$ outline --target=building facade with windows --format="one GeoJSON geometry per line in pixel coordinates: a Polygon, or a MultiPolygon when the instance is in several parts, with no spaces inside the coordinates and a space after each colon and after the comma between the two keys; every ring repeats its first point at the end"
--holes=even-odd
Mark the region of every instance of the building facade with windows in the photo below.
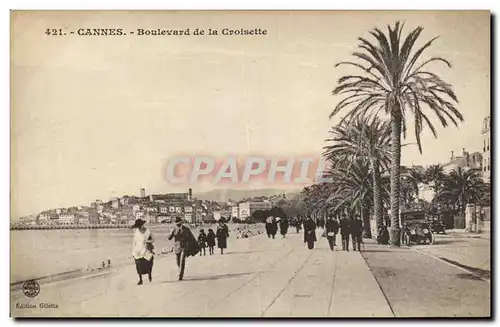
{"type": "Polygon", "coordinates": [[[263,211],[266,210],[270,210],[272,207],[272,203],[268,201],[246,201],[248,202],[243,202],[239,203],[238,207],[239,209],[239,213],[238,218],[242,220],[244,220],[250,217],[255,211],[259,210],[263,211]]]}
{"type": "Polygon", "coordinates": [[[483,165],[483,157],[481,153],[477,152],[469,153],[463,147],[462,151],[461,156],[456,156],[452,150],[451,153],[450,161],[444,164],[443,167],[444,172],[447,174],[454,170],[458,170],[458,168],[467,169],[472,169],[476,170],[481,173],[483,165]]]}
{"type": "Polygon", "coordinates": [[[490,139],[491,134],[490,132],[491,122],[490,115],[483,120],[483,125],[481,131],[483,141],[482,156],[483,163],[482,168],[482,175],[484,183],[491,183],[491,170],[492,166],[491,161],[491,137],[490,139]]]}

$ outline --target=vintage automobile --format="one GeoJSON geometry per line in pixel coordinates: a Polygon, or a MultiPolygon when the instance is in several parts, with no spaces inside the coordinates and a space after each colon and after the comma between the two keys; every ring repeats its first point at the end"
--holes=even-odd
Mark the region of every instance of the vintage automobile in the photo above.
{"type": "Polygon", "coordinates": [[[401,213],[401,223],[402,227],[401,240],[402,244],[408,245],[415,244],[433,244],[435,239],[429,222],[426,218],[425,212],[421,211],[413,211],[411,212],[407,212],[401,213]]]}
{"type": "Polygon", "coordinates": [[[445,228],[445,226],[441,219],[439,215],[429,215],[428,219],[430,224],[431,230],[434,233],[440,233],[444,234],[446,233],[445,228]]]}

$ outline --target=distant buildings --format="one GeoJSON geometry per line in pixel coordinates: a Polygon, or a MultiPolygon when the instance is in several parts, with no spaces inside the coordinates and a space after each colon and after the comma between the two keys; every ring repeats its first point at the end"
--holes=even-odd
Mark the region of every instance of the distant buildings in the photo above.
{"type": "MultiPolygon", "coordinates": [[[[227,220],[231,218],[233,216],[231,211],[227,210],[223,211],[214,211],[213,214],[213,218],[215,221],[219,221],[221,218],[225,218],[227,220]]],[[[234,217],[236,217],[235,215],[234,217]]]]}
{"type": "Polygon", "coordinates": [[[58,223],[62,225],[67,225],[74,224],[75,222],[75,218],[74,214],[70,213],[61,213],[58,217],[58,223]]]}
{"type": "Polygon", "coordinates": [[[114,198],[111,200],[111,204],[112,208],[117,209],[119,208],[121,204],[119,199],[118,198],[114,198]]]}
{"type": "MultiPolygon", "coordinates": [[[[108,224],[132,224],[138,218],[144,219],[149,224],[167,223],[171,222],[177,217],[182,217],[186,222],[195,223],[205,221],[218,220],[223,217],[228,219],[237,218],[244,220],[251,216],[256,210],[270,210],[273,206],[273,202],[266,197],[260,197],[248,198],[235,204],[233,201],[227,202],[206,201],[193,198],[191,188],[185,193],[152,194],[148,196],[141,197],[125,195],[119,198],[113,198],[107,202],[96,200],[86,207],[81,206],[48,210],[39,213],[36,217],[32,218],[33,224],[46,225],[85,225],[108,224]]],[[[286,194],[281,194],[272,198],[275,203],[286,198],[286,194]]]]}
{"type": "Polygon", "coordinates": [[[444,172],[448,174],[454,170],[458,170],[458,168],[467,169],[473,169],[479,172],[483,171],[482,170],[482,165],[483,163],[482,154],[479,152],[468,153],[463,147],[462,151],[461,156],[455,156],[454,151],[451,151],[450,161],[444,164],[443,163],[443,168],[444,172]]]}
{"type": "Polygon", "coordinates": [[[272,207],[272,203],[266,200],[261,201],[257,201],[249,200],[251,201],[242,202],[238,204],[238,215],[237,217],[242,220],[244,220],[250,217],[255,211],[260,210],[264,211],[265,210],[270,210],[272,207]]]}
{"type": "Polygon", "coordinates": [[[490,115],[484,119],[483,124],[481,131],[482,136],[483,140],[482,158],[483,162],[482,171],[483,180],[486,184],[491,182],[491,164],[490,160],[491,156],[490,145],[490,135],[491,120],[490,115]]]}

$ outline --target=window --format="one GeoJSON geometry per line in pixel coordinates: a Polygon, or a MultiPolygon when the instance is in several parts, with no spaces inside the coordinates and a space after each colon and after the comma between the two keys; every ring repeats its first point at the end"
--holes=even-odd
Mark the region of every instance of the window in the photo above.
{"type": "Polygon", "coordinates": [[[488,152],[490,149],[490,141],[488,138],[487,147],[488,152]]]}

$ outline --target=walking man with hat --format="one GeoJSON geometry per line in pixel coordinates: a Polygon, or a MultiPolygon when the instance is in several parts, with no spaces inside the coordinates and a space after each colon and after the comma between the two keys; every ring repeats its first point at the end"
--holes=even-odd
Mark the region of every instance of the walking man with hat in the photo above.
{"type": "Polygon", "coordinates": [[[188,248],[193,239],[196,243],[196,240],[190,229],[186,226],[183,225],[183,221],[180,217],[176,217],[175,222],[176,226],[170,235],[168,239],[170,240],[174,239],[174,250],[176,257],[176,262],[179,269],[179,273],[178,278],[179,281],[183,279],[185,267],[186,256],[190,255],[188,254],[188,248]]]}

